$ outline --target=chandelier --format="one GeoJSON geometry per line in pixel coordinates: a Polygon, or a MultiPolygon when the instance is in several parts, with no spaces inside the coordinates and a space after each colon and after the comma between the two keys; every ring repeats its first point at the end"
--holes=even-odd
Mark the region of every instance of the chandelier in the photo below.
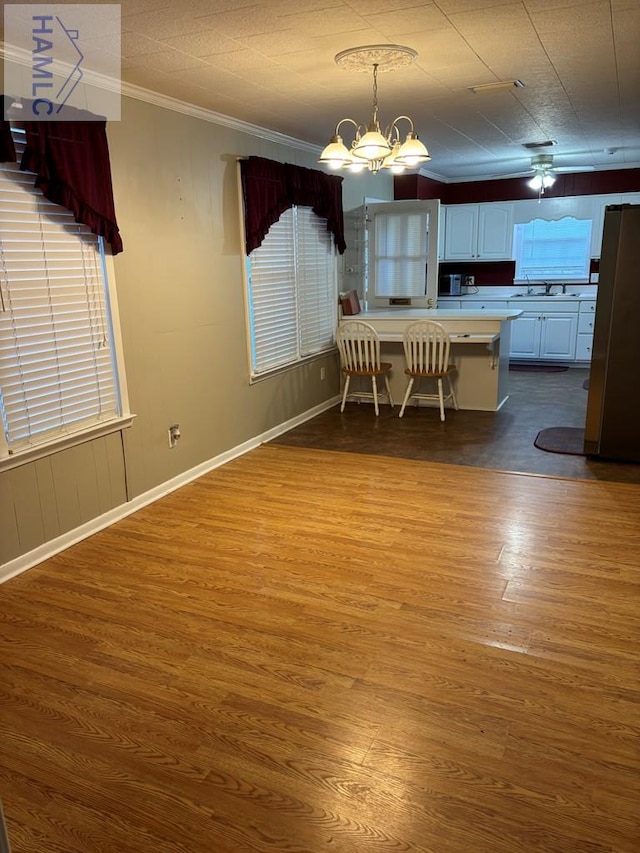
{"type": "Polygon", "coordinates": [[[388,169],[395,173],[399,173],[431,159],[426,147],[419,139],[411,118],[403,115],[397,117],[387,125],[383,134],[378,117],[377,82],[378,71],[389,71],[408,65],[416,59],[418,53],[410,48],[398,45],[372,45],[345,50],[335,56],[335,63],[349,70],[364,71],[373,68],[373,100],[371,120],[366,127],[351,118],[343,118],[337,124],[334,134],[323,151],[318,162],[327,164],[332,169],[345,169],[356,172],[367,169],[375,174],[381,169],[388,169]],[[348,149],[339,132],[342,124],[350,124],[355,128],[353,141],[348,149]],[[403,143],[398,123],[408,121],[409,129],[403,143]]]}

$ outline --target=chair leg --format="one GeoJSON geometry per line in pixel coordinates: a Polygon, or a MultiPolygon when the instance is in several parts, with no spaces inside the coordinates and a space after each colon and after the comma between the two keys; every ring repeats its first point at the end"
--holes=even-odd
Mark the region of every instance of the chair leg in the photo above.
{"type": "Polygon", "coordinates": [[[372,384],[374,403],[375,413],[377,417],[379,414],[378,397],[377,380],[375,375],[372,375],[372,384]]]}
{"type": "Polygon", "coordinates": [[[341,406],[340,411],[343,412],[345,407],[346,400],[350,383],[350,377],[349,373],[345,377],[343,392],[341,406]]]}
{"type": "Polygon", "coordinates": [[[458,404],[453,385],[453,383],[450,377],[448,377],[449,385],[450,392],[455,410],[458,410],[458,404]]]}
{"type": "Polygon", "coordinates": [[[399,415],[400,418],[402,418],[408,401],[410,397],[410,394],[414,383],[414,379],[412,376],[409,380],[399,415]]]}
{"type": "Polygon", "coordinates": [[[444,404],[443,387],[443,383],[442,378],[438,378],[437,382],[438,384],[438,390],[440,413],[440,419],[443,423],[445,421],[444,404]]]}
{"type": "Polygon", "coordinates": [[[385,385],[391,409],[394,407],[394,402],[392,397],[389,379],[387,372],[384,375],[385,385]]]}

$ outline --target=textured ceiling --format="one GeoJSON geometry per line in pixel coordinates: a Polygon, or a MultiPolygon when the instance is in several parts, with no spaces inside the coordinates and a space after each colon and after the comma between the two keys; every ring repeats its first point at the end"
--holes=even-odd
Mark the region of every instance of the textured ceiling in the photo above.
{"type": "Polygon", "coordinates": [[[322,147],[341,118],[349,116],[364,124],[369,122],[372,99],[372,75],[338,68],[333,56],[350,47],[393,42],[413,48],[419,55],[411,66],[379,75],[378,92],[381,125],[402,114],[410,114],[433,159],[421,171],[449,181],[510,175],[528,169],[533,152],[522,145],[553,139],[554,165],[580,171],[586,168],[606,169],[640,166],[640,0],[438,0],[434,3],[405,0],[274,0],[260,3],[249,0],[123,0],[122,5],[122,78],[125,82],[322,147]],[[470,86],[517,79],[526,86],[492,94],[472,94],[470,86]]]}

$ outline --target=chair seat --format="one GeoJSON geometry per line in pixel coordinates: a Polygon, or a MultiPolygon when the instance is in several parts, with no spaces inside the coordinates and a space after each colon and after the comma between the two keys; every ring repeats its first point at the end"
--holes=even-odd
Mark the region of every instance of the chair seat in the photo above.
{"type": "Polygon", "coordinates": [[[441,371],[436,371],[414,370],[409,368],[405,368],[404,373],[409,376],[431,378],[439,378],[447,376],[456,370],[455,364],[450,366],[441,371]]]}
{"type": "Polygon", "coordinates": [[[343,367],[342,369],[345,374],[369,376],[382,374],[392,369],[392,363],[382,362],[378,367],[372,366],[364,366],[360,368],[353,368],[343,367]]]}

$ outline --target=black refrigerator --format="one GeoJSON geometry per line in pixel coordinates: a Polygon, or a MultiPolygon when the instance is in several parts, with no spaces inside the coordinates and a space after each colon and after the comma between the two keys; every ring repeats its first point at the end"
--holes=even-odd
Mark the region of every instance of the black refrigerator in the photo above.
{"type": "Polygon", "coordinates": [[[588,457],[627,462],[640,462],[640,205],[607,205],[605,212],[598,287],[583,450],[588,457]]]}

